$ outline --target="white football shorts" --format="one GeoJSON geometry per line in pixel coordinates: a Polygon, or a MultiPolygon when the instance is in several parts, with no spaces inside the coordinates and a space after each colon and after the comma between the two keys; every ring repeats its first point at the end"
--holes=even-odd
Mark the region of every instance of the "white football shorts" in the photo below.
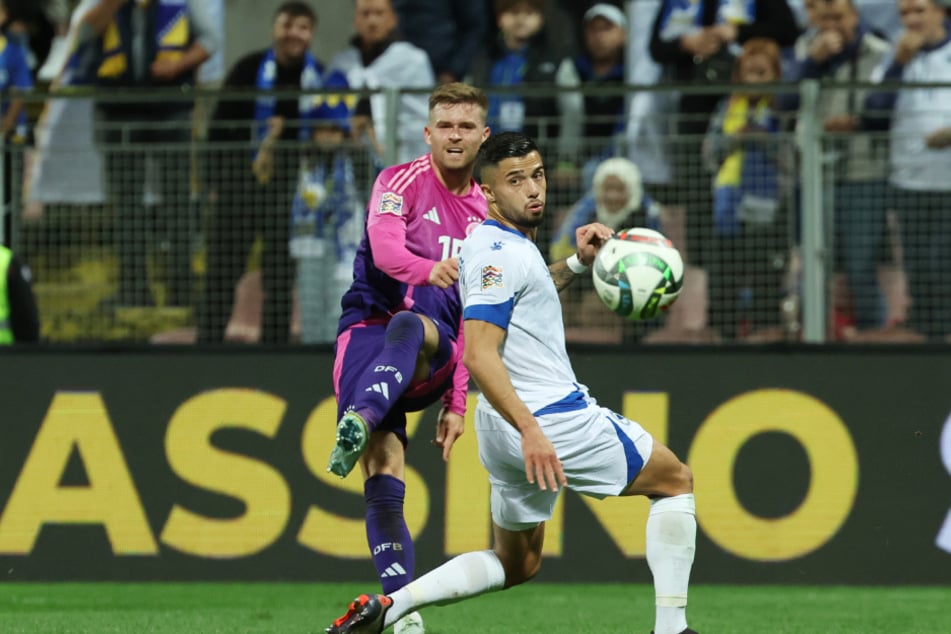
{"type": "MultiPolygon", "coordinates": [[[[536,417],[545,434],[552,443],[563,465],[569,488],[579,493],[600,499],[620,494],[637,475],[650,458],[654,438],[638,424],[604,407],[591,405],[584,409],[543,415],[536,417]]],[[[514,531],[529,529],[550,518],[560,492],[544,491],[527,481],[521,445],[521,436],[515,428],[496,413],[477,408],[475,414],[475,425],[481,462],[488,471],[491,485],[491,509],[493,521],[500,527],[514,531]]]]}

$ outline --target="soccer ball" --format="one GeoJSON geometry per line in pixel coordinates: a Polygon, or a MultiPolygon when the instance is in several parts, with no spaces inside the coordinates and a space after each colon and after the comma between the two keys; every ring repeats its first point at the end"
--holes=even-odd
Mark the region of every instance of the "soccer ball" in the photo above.
{"type": "Polygon", "coordinates": [[[680,294],[683,282],[684,266],[680,253],[662,233],[646,228],[633,228],[620,231],[603,245],[594,261],[593,272],[594,287],[601,301],[614,312],[629,320],[644,320],[651,319],[668,310],[680,294]]]}

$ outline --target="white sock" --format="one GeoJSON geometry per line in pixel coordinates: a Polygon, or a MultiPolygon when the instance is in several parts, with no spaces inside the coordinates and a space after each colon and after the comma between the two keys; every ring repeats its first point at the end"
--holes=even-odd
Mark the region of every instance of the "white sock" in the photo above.
{"type": "Polygon", "coordinates": [[[654,579],[656,611],[654,633],[659,634],[678,634],[687,628],[686,609],[690,570],[694,559],[696,534],[695,502],[693,493],[653,500],[646,527],[646,558],[654,579]]]}
{"type": "Polygon", "coordinates": [[[390,625],[407,613],[432,604],[443,604],[450,603],[503,588],[505,583],[505,573],[501,562],[493,551],[478,551],[461,554],[389,595],[393,602],[385,617],[384,626],[390,625]]]}

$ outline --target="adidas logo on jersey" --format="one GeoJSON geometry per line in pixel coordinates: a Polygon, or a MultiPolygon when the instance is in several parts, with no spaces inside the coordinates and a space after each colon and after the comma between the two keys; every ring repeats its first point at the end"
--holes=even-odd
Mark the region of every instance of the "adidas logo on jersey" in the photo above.
{"type": "Polygon", "coordinates": [[[389,395],[388,386],[386,382],[381,382],[372,385],[364,391],[371,391],[376,392],[382,394],[389,401],[389,395]]]}
{"type": "Polygon", "coordinates": [[[380,576],[382,578],[387,578],[392,577],[401,576],[406,574],[406,570],[398,563],[394,563],[386,568],[380,576]]]}
{"type": "Polygon", "coordinates": [[[428,220],[438,225],[441,225],[441,221],[438,214],[436,207],[432,207],[429,211],[425,213],[423,217],[428,220]]]}

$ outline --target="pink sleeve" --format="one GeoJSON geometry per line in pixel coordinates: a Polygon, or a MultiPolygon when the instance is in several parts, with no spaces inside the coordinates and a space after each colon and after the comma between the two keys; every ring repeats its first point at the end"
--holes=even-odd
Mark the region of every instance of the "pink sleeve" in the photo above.
{"type": "Polygon", "coordinates": [[[453,377],[453,386],[443,394],[443,404],[448,410],[461,416],[465,416],[467,405],[467,396],[469,380],[469,373],[462,360],[464,347],[463,324],[461,319],[457,337],[456,360],[456,366],[453,377]]]}
{"type": "Polygon", "coordinates": [[[403,217],[387,214],[377,214],[373,222],[368,224],[368,235],[373,255],[374,264],[383,272],[401,282],[418,286],[428,285],[430,272],[435,264],[432,260],[418,256],[406,248],[406,225],[403,217]]]}

